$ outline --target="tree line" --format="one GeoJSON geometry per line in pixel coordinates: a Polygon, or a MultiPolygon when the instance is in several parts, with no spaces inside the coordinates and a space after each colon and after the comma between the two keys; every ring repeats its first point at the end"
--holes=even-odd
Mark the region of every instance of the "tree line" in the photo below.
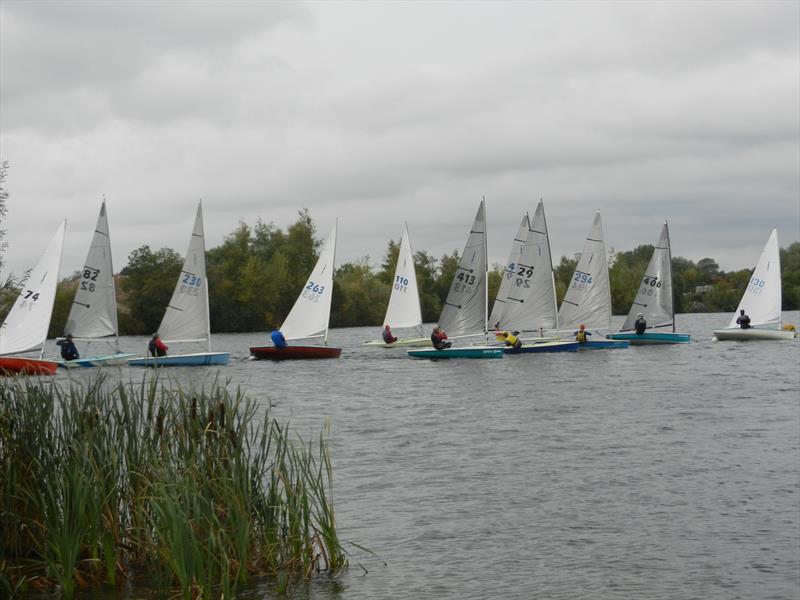
{"type": "MultiPolygon", "coordinates": [[[[316,261],[320,244],[315,224],[307,211],[301,211],[295,222],[284,231],[273,224],[260,221],[251,226],[243,222],[225,238],[221,245],[207,251],[207,272],[212,329],[216,332],[262,331],[282,322],[291,308],[316,261]]],[[[153,249],[143,246],[131,252],[127,264],[117,276],[120,334],[151,334],[157,329],[182,267],[182,255],[169,248],[153,249]]],[[[390,240],[380,265],[373,267],[368,257],[340,265],[335,271],[331,318],[331,327],[378,326],[382,323],[390,293],[399,251],[399,241],[390,240]]],[[[712,258],[704,258],[696,262],[680,257],[672,257],[673,283],[676,312],[733,312],[750,278],[749,268],[724,273],[712,258]]],[[[415,252],[415,265],[424,322],[436,322],[459,262],[458,250],[437,258],[423,250],[415,252]]],[[[653,251],[653,245],[641,245],[630,251],[611,252],[609,257],[612,306],[613,313],[626,315],[653,251]]],[[[781,250],[784,310],[794,310],[800,307],[800,242],[781,250]]],[[[78,281],[78,273],[59,282],[50,335],[61,335],[78,281]]],[[[564,257],[554,267],[557,297],[560,303],[571,280],[578,256],[572,258],[564,257]]],[[[488,280],[490,304],[497,293],[504,266],[497,264],[491,269],[488,280]]]]}

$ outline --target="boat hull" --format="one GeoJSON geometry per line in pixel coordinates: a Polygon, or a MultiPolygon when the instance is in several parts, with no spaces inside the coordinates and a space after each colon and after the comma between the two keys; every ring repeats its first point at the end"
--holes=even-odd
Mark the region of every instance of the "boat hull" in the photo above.
{"type": "Polygon", "coordinates": [[[549,341],[530,344],[523,344],[521,348],[517,349],[510,347],[503,348],[504,354],[548,353],[546,352],[577,352],[578,348],[578,343],[574,341],[549,341]]]}
{"type": "Polygon", "coordinates": [[[417,338],[413,338],[399,339],[389,345],[381,340],[375,340],[364,343],[369,346],[385,348],[408,347],[428,347],[431,345],[431,341],[429,337],[421,337],[417,338]]]}
{"type": "Polygon", "coordinates": [[[631,343],[627,340],[613,340],[608,339],[604,340],[588,340],[584,343],[578,343],[578,350],[610,349],[628,348],[631,343]]]}
{"type": "Polygon", "coordinates": [[[612,340],[627,340],[632,345],[655,345],[674,344],[689,343],[692,337],[688,334],[668,332],[658,332],[646,331],[640,335],[634,332],[619,332],[607,335],[606,338],[612,340]]]}
{"type": "Polygon", "coordinates": [[[484,358],[503,358],[503,349],[499,347],[483,346],[466,347],[450,348],[439,350],[432,348],[408,351],[408,356],[413,358],[434,359],[442,359],[465,358],[477,359],[484,358]]]}
{"type": "Polygon", "coordinates": [[[54,375],[58,366],[58,362],[50,360],[8,356],[0,356],[0,376],[7,375],[15,375],[19,374],[26,375],[54,375]]]}
{"type": "Polygon", "coordinates": [[[323,359],[327,359],[338,358],[343,348],[322,346],[288,346],[284,348],[277,348],[273,346],[266,346],[264,347],[251,347],[250,352],[252,357],[257,360],[271,360],[275,361],[290,360],[323,359]]]}
{"type": "Polygon", "coordinates": [[[792,340],[795,336],[795,332],[790,330],[778,330],[750,328],[751,329],[731,328],[730,329],[714,330],[712,334],[720,341],[736,341],[765,340],[792,340]]]}
{"type": "Polygon", "coordinates": [[[128,366],[154,367],[196,366],[220,366],[229,364],[230,353],[224,352],[211,352],[209,353],[199,353],[179,355],[170,355],[159,357],[141,357],[127,360],[128,366]]]}
{"type": "Polygon", "coordinates": [[[57,361],[60,368],[87,368],[109,366],[121,366],[127,364],[129,359],[136,357],[135,353],[118,353],[111,355],[90,356],[70,361],[61,360],[57,361]]]}

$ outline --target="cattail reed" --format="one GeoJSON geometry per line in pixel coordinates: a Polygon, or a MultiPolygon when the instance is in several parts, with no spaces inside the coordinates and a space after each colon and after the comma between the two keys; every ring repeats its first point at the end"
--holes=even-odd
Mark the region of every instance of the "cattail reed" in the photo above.
{"type": "Polygon", "coordinates": [[[325,426],[316,448],[290,440],[289,430],[266,415],[259,418],[253,401],[216,383],[209,389],[187,394],[176,385],[157,381],[113,385],[99,377],[91,383],[63,386],[27,379],[4,379],[0,385],[0,597],[34,588],[57,587],[65,598],[72,598],[80,588],[103,584],[120,585],[123,581],[155,595],[173,595],[177,590],[184,598],[232,597],[237,586],[256,577],[273,576],[279,583],[324,572],[334,574],[348,566],[336,529],[332,497],[333,479],[325,426]]]}

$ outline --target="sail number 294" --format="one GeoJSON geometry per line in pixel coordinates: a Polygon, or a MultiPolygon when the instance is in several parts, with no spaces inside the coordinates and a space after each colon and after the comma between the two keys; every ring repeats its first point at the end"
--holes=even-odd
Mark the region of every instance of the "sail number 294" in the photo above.
{"type": "Polygon", "coordinates": [[[320,285],[313,282],[314,281],[309,281],[305,287],[301,296],[313,302],[318,302],[320,297],[322,296],[326,289],[324,285],[320,285]]]}

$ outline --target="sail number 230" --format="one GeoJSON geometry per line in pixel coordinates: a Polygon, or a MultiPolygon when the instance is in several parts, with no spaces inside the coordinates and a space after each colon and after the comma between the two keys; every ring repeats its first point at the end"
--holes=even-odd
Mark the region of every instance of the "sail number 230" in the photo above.
{"type": "Polygon", "coordinates": [[[324,285],[320,285],[313,282],[314,281],[309,281],[302,292],[302,296],[307,299],[313,302],[318,302],[320,298],[326,289],[324,285]]]}

